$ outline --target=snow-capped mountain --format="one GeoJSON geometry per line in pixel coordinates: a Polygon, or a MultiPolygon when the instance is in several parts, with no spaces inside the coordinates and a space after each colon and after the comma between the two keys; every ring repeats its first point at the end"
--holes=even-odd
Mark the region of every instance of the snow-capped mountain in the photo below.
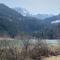
{"type": "Polygon", "coordinates": [[[21,8],[17,7],[14,9],[19,13],[24,16],[29,16],[30,14],[25,8],[21,8]]]}
{"type": "Polygon", "coordinates": [[[26,33],[27,32],[29,36],[30,34],[34,36],[34,34],[37,33],[35,36],[38,36],[38,38],[53,39],[54,37],[54,39],[59,38],[60,40],[60,22],[59,24],[60,20],[60,14],[59,14],[55,16],[44,19],[41,19],[41,17],[39,15],[40,19],[34,18],[36,17],[33,18],[34,15],[33,14],[29,17],[30,16],[26,14],[29,14],[29,12],[23,9],[20,10],[19,8],[20,13],[19,11],[19,13],[13,9],[8,7],[9,6],[3,5],[5,4],[0,4],[0,33],[4,34],[8,34],[7,35],[12,37],[13,38],[17,35],[21,33],[22,32],[26,33]],[[58,27],[58,32],[57,30],[58,27]],[[26,16],[28,17],[25,17],[26,16]]]}
{"type": "Polygon", "coordinates": [[[38,19],[43,19],[48,18],[53,16],[54,15],[46,14],[33,14],[27,10],[28,9],[16,7],[15,9],[16,11],[24,16],[37,18],[38,19]]]}

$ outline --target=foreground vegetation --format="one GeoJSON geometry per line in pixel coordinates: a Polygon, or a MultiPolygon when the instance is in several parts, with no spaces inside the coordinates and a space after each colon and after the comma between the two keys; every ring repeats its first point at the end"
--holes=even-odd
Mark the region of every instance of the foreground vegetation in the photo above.
{"type": "MultiPolygon", "coordinates": [[[[33,40],[0,40],[0,60],[49,60],[50,58],[49,57],[51,57],[51,56],[57,56],[60,55],[60,45],[48,45],[45,40],[38,40],[36,41],[35,40],[33,41],[33,40]],[[31,41],[32,41],[32,42],[31,41]],[[43,59],[44,58],[44,59],[43,59]]],[[[58,58],[58,60],[60,59],[58,58]]]]}

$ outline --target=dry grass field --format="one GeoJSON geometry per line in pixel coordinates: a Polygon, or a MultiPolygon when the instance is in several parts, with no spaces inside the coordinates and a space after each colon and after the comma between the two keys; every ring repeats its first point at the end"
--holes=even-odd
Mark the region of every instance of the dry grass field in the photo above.
{"type": "Polygon", "coordinates": [[[52,56],[43,58],[42,60],[60,60],[60,55],[58,56],[52,56]]]}
{"type": "MultiPolygon", "coordinates": [[[[50,50],[54,52],[55,54],[56,52],[60,54],[60,45],[58,45],[52,44],[54,45],[50,45],[48,46],[50,50]]],[[[42,58],[42,60],[60,60],[60,55],[55,55],[57,56],[51,56],[42,58]]]]}
{"type": "Polygon", "coordinates": [[[2,40],[0,40],[0,60],[60,60],[60,45],[57,44],[47,44],[48,45],[42,43],[42,46],[41,43],[40,44],[33,44],[31,45],[28,43],[28,41],[25,41],[25,40],[23,42],[19,40],[13,40],[12,38],[11,40],[9,38],[8,39],[7,38],[6,39],[3,39],[1,38],[2,40]],[[26,44],[27,43],[27,44],[26,44]],[[46,45],[46,46],[45,46],[46,45]],[[32,47],[33,47],[33,48],[32,47]]]}

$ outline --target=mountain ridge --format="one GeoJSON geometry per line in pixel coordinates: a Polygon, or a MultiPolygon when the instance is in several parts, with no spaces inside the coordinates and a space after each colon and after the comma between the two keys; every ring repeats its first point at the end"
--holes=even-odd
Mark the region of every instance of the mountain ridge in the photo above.
{"type": "Polygon", "coordinates": [[[10,37],[15,37],[16,35],[23,34],[23,31],[25,35],[27,33],[33,36],[35,36],[39,38],[47,38],[51,39],[56,38],[60,38],[60,24],[51,24],[51,22],[56,20],[60,20],[60,15],[53,16],[42,20],[43,19],[39,19],[34,17],[28,16],[24,16],[20,13],[19,13],[13,9],[8,7],[9,6],[7,6],[3,4],[1,4],[0,7],[0,35],[2,35],[6,34],[12,36],[10,37]],[[58,32],[57,30],[58,27],[58,32]]]}

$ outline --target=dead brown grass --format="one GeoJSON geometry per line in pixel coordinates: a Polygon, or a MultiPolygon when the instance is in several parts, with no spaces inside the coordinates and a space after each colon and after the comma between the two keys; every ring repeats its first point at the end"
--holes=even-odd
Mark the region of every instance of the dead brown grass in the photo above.
{"type": "Polygon", "coordinates": [[[55,45],[50,45],[48,46],[50,53],[54,54],[52,55],[48,56],[50,57],[45,57],[41,59],[44,60],[60,60],[60,45],[57,45],[53,44],[55,45]],[[54,55],[55,55],[55,56],[54,57],[54,55]]]}
{"type": "Polygon", "coordinates": [[[58,56],[52,56],[43,58],[42,60],[60,60],[60,55],[58,56]]]}

